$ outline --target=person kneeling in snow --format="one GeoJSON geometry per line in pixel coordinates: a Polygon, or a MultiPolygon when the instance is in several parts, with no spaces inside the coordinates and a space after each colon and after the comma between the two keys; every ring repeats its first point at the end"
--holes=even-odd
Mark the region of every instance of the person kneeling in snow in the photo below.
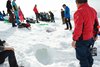
{"type": "Polygon", "coordinates": [[[55,22],[54,15],[50,10],[49,12],[50,16],[50,20],[51,22],[55,22]]]}
{"type": "Polygon", "coordinates": [[[31,29],[31,27],[30,23],[26,22],[28,23],[19,23],[21,24],[17,27],[20,28],[24,28],[31,29]]]}
{"type": "Polygon", "coordinates": [[[10,67],[18,67],[18,66],[15,55],[14,50],[13,48],[8,47],[4,47],[5,41],[1,41],[0,39],[0,64],[3,64],[6,58],[8,57],[8,59],[10,67]]]}

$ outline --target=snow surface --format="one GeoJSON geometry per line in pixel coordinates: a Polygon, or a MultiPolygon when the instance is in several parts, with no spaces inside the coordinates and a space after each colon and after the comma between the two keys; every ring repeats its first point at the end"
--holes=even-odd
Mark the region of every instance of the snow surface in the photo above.
{"type": "MultiPolygon", "coordinates": [[[[26,67],[79,67],[79,62],[76,58],[75,56],[75,52],[74,47],[73,49],[71,45],[72,39],[72,32],[74,31],[67,31],[63,29],[67,26],[63,25],[62,26],[62,22],[60,18],[60,9],[62,8],[62,4],[64,4],[64,3],[70,7],[71,11],[71,15],[72,17],[76,9],[76,6],[74,0],[41,0],[24,0],[24,3],[23,0],[17,0],[16,2],[18,6],[20,6],[25,16],[26,17],[33,16],[34,18],[34,13],[32,9],[36,3],[38,5],[39,13],[40,11],[44,12],[44,11],[48,12],[50,9],[53,12],[56,18],[56,23],[50,23],[40,22],[44,24],[32,24],[32,28],[33,29],[29,30],[25,28],[21,29],[16,28],[12,28],[10,23],[5,23],[1,21],[0,22],[0,39],[5,40],[6,40],[9,45],[10,46],[14,48],[15,50],[16,57],[19,65],[24,65],[26,67]],[[45,24],[47,25],[44,25],[45,24]]],[[[94,45],[98,48],[98,56],[94,57],[94,63],[93,67],[99,67],[100,65],[100,44],[100,36],[94,45]]],[[[91,0],[89,0],[90,5],[94,7],[97,11],[98,12],[100,12],[99,4],[100,0],[95,0],[97,1],[91,0]]],[[[0,11],[5,10],[6,12],[6,6],[5,8],[6,2],[8,0],[1,0],[0,3],[0,11]]],[[[0,67],[9,67],[9,65],[7,60],[6,58],[6,62],[4,64],[0,65],[0,67]]],[[[73,20],[71,21],[73,25],[74,26],[73,20]]],[[[99,20],[100,22],[100,19],[99,20]]]]}
{"type": "MultiPolygon", "coordinates": [[[[79,67],[79,62],[76,58],[75,56],[75,52],[74,47],[73,49],[71,45],[72,39],[72,31],[70,31],[64,30],[65,26],[64,24],[63,26],[60,19],[55,21],[57,22],[55,23],[50,23],[42,22],[39,24],[31,24],[32,28],[31,30],[25,29],[27,28],[20,29],[16,27],[17,28],[12,28],[10,23],[5,23],[2,21],[0,21],[0,39],[5,40],[7,41],[8,45],[14,48],[15,50],[16,57],[19,65],[24,65],[26,67],[79,67]],[[46,25],[43,25],[44,24],[46,25]]],[[[94,63],[93,67],[99,67],[100,65],[100,36],[98,40],[97,40],[95,45],[98,49],[98,56],[94,57],[94,63]]],[[[6,58],[6,62],[4,64],[0,65],[0,67],[9,67],[9,65],[7,60],[6,58]]],[[[72,19],[72,24],[74,24],[72,19]]]]}
{"type": "MultiPolygon", "coordinates": [[[[65,4],[70,8],[71,16],[73,16],[73,14],[76,10],[77,9],[76,5],[75,0],[16,0],[17,6],[21,6],[19,7],[21,8],[23,12],[25,17],[34,16],[35,16],[34,11],[33,13],[33,8],[36,3],[37,5],[37,9],[38,7],[39,12],[45,12],[52,11],[57,18],[59,16],[60,18],[60,13],[62,6],[62,4],[65,4]]],[[[100,7],[98,6],[100,2],[100,0],[88,0],[89,4],[90,5],[95,8],[98,13],[99,13],[98,15],[100,18],[100,7]]],[[[0,11],[5,10],[5,12],[7,12],[6,5],[7,0],[0,0],[0,11]]],[[[14,0],[10,0],[12,1],[14,0]]]]}

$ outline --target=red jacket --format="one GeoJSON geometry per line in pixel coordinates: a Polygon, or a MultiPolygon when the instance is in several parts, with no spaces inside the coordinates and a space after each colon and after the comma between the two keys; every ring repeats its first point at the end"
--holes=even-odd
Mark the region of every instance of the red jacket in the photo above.
{"type": "Polygon", "coordinates": [[[36,5],[33,10],[35,13],[39,13],[38,12],[36,5]]]}
{"type": "Polygon", "coordinates": [[[82,36],[83,40],[87,40],[93,37],[94,35],[93,31],[94,33],[94,28],[93,30],[95,21],[98,23],[96,24],[100,24],[98,22],[97,15],[96,11],[86,3],[82,4],[82,5],[77,8],[79,9],[75,12],[74,16],[74,20],[75,26],[73,36],[73,40],[77,41],[77,39],[78,41],[82,34],[82,36]]]}
{"type": "Polygon", "coordinates": [[[24,16],[22,10],[21,12],[21,8],[18,13],[19,14],[19,18],[21,21],[22,23],[24,20],[24,16]]]}

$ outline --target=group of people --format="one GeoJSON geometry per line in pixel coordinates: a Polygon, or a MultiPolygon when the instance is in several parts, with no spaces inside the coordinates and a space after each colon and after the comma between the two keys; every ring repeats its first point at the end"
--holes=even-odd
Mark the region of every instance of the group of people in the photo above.
{"type": "Polygon", "coordinates": [[[39,18],[41,21],[54,22],[55,22],[54,15],[50,10],[49,13],[44,12],[40,12],[39,14],[39,18]]]}
{"type": "Polygon", "coordinates": [[[14,27],[18,26],[18,28],[22,28],[26,27],[26,28],[30,29],[31,27],[30,23],[26,22],[27,23],[22,23],[20,22],[24,22],[25,18],[23,13],[20,7],[17,7],[17,5],[15,1],[17,0],[13,0],[11,3],[11,0],[8,0],[6,5],[7,11],[9,15],[9,22],[13,23],[12,24],[12,27],[14,27]],[[17,26],[16,24],[17,22],[17,26]]]}
{"type": "Polygon", "coordinates": [[[68,6],[65,5],[67,4],[63,4],[62,6],[64,9],[65,10],[61,9],[61,16],[63,24],[66,24],[66,26],[65,30],[72,30],[72,26],[70,20],[70,10],[68,6]]]}
{"type": "MultiPolygon", "coordinates": [[[[3,64],[4,63],[6,58],[8,58],[9,64],[10,67],[25,67],[23,66],[19,66],[17,62],[14,50],[14,48],[10,47],[5,47],[6,43],[6,41],[2,40],[4,41],[0,40],[0,64],[3,64]]],[[[16,27],[16,24],[14,23],[17,23],[17,25],[20,25],[19,19],[25,18],[23,17],[19,17],[20,15],[20,9],[19,7],[19,11],[15,2],[17,0],[13,0],[12,4],[11,5],[11,0],[8,0],[6,5],[8,14],[9,14],[9,21],[12,23],[12,27],[16,27]]],[[[0,19],[1,17],[1,16],[5,16],[6,15],[3,11],[3,15],[0,11],[0,19]]],[[[21,15],[22,15],[22,14],[21,13],[21,15]]],[[[22,20],[21,19],[21,21],[22,21],[22,20]]]]}
{"type": "Polygon", "coordinates": [[[33,9],[34,12],[36,16],[36,20],[38,24],[39,22],[39,20],[44,21],[56,22],[55,21],[55,20],[53,12],[49,11],[49,13],[44,12],[40,12],[40,14],[37,8],[37,5],[35,5],[33,9]]]}
{"type": "Polygon", "coordinates": [[[16,2],[15,2],[16,0],[13,0],[12,3],[11,0],[8,0],[6,4],[7,12],[9,14],[9,22],[11,22],[12,23],[12,27],[15,27],[20,24],[20,21],[23,22],[25,18],[24,18],[24,16],[21,10],[20,7],[17,6],[16,2]],[[17,22],[17,25],[16,25],[17,22]],[[19,21],[19,20],[21,20],[19,21]]]}
{"type": "MultiPolygon", "coordinates": [[[[80,67],[92,67],[93,65],[93,57],[91,53],[91,46],[93,46],[95,42],[96,41],[98,36],[97,35],[99,31],[98,26],[99,26],[98,17],[97,19],[97,14],[96,10],[88,5],[88,0],[76,0],[77,10],[74,14],[74,20],[75,26],[74,30],[73,35],[72,47],[75,48],[76,53],[76,57],[79,61],[80,65],[80,67]]],[[[0,39],[0,64],[1,62],[2,64],[7,56],[9,61],[10,67],[18,67],[18,66],[15,56],[13,48],[8,48],[4,47],[4,45],[5,41],[1,41],[0,39]]],[[[70,10],[68,6],[65,5],[67,4],[63,4],[62,6],[64,9],[65,10],[61,9],[62,12],[61,12],[63,23],[65,23],[67,27],[66,30],[72,30],[72,26],[70,22],[70,10]]],[[[18,9],[16,9],[16,5],[15,0],[13,0],[12,4],[12,6],[10,0],[8,0],[7,4],[8,3],[10,4],[8,9],[8,6],[7,5],[9,15],[11,16],[9,17],[14,19],[13,13],[12,11],[12,7],[13,5],[15,17],[17,24],[19,24],[18,19],[18,9]]],[[[36,4],[33,10],[35,12],[37,23],[39,23],[39,13],[37,9],[37,5],[36,4]]],[[[12,22],[13,24],[11,25],[15,26],[13,19],[12,22]]]]}
{"type": "MultiPolygon", "coordinates": [[[[92,49],[94,45],[96,40],[97,40],[98,36],[99,34],[100,36],[99,28],[100,28],[97,16],[97,14],[96,10],[88,5],[88,0],[76,0],[77,10],[74,14],[74,22],[75,26],[74,30],[73,35],[72,47],[74,47],[76,51],[76,57],[80,62],[80,67],[92,67],[93,65],[93,60],[94,62],[93,57],[91,53],[92,53],[91,51],[91,47],[92,49]]],[[[70,10],[68,6],[65,5],[67,4],[63,4],[62,6],[64,9],[65,10],[61,9],[61,16],[63,24],[66,24],[67,28],[64,29],[67,30],[69,29],[72,30],[72,26],[70,22],[70,10]]]]}
{"type": "MultiPolygon", "coordinates": [[[[21,23],[19,22],[24,22],[25,18],[23,13],[20,7],[17,6],[16,1],[17,0],[13,0],[11,3],[11,0],[8,0],[6,5],[7,9],[7,13],[9,14],[9,22],[13,23],[12,24],[12,27],[15,27],[21,25],[21,23]],[[17,26],[16,24],[17,22],[17,26]],[[19,20],[20,20],[21,21],[19,21],[19,20]]],[[[37,8],[37,5],[35,5],[33,9],[34,12],[36,16],[36,22],[39,23],[39,20],[48,20],[48,19],[52,22],[55,22],[54,18],[54,14],[50,11],[49,12],[49,16],[47,18],[47,14],[46,16],[41,13],[40,14],[37,8]]],[[[26,24],[29,24],[27,21],[26,24]]]]}
{"type": "MultiPolygon", "coordinates": [[[[74,22],[75,26],[74,30],[73,35],[72,47],[75,48],[76,53],[76,57],[79,61],[80,65],[80,67],[91,67],[93,66],[93,62],[94,62],[92,54],[91,49],[93,49],[94,44],[98,37],[98,34],[100,34],[99,29],[99,27],[100,29],[98,20],[97,15],[97,13],[95,9],[88,5],[88,0],[76,0],[77,10],[74,14],[74,22]]],[[[72,27],[72,26],[70,22],[70,10],[68,6],[65,5],[67,4],[63,4],[64,11],[62,8],[61,11],[61,16],[63,24],[66,24],[67,27],[66,30],[70,29],[71,31],[72,27]]]]}

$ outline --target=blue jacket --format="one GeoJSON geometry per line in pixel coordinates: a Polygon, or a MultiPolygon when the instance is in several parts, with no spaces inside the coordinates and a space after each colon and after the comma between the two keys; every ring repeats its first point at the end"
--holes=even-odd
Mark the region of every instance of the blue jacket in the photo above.
{"type": "Polygon", "coordinates": [[[70,18],[70,10],[68,6],[66,6],[64,13],[64,17],[66,18],[70,18]]]}
{"type": "Polygon", "coordinates": [[[18,8],[16,3],[15,2],[14,0],[12,3],[12,5],[14,9],[14,11],[18,11],[18,8]]]}

